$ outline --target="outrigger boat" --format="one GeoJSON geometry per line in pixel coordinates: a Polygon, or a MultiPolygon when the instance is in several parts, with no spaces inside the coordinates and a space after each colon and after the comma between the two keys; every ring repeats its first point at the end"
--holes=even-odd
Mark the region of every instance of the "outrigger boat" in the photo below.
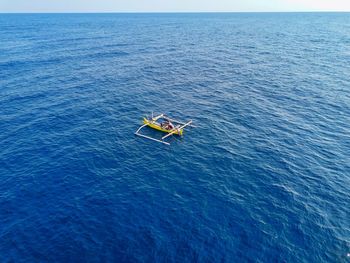
{"type": "Polygon", "coordinates": [[[177,120],[172,119],[168,117],[163,114],[153,117],[153,113],[152,112],[152,117],[150,118],[143,117],[143,125],[139,127],[137,131],[136,130],[135,135],[149,139],[155,141],[165,144],[170,145],[170,143],[163,140],[173,135],[175,135],[182,136],[183,134],[184,128],[192,124],[192,120],[186,122],[182,122],[177,120]],[[139,133],[146,126],[162,132],[166,133],[168,133],[159,139],[139,133]],[[163,120],[162,123],[158,121],[163,120]]]}

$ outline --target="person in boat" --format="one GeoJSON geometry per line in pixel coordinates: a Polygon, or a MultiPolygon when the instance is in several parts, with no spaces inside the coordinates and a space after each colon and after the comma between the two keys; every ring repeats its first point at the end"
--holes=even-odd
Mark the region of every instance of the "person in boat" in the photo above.
{"type": "Polygon", "coordinates": [[[166,120],[161,123],[161,127],[164,129],[168,130],[172,130],[174,127],[174,126],[170,121],[166,119],[166,120]]]}

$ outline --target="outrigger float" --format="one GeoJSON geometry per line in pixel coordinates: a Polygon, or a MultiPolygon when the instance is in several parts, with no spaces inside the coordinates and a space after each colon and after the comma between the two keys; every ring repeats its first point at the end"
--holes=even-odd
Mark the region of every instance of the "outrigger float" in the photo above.
{"type": "Polygon", "coordinates": [[[182,136],[183,134],[184,128],[192,124],[192,120],[185,122],[180,121],[172,119],[162,114],[159,115],[154,117],[152,112],[152,117],[150,118],[143,117],[143,125],[139,127],[137,131],[136,130],[135,135],[148,139],[168,145],[170,145],[170,143],[163,140],[173,135],[175,135],[182,136]],[[146,126],[162,132],[166,133],[168,133],[159,139],[140,133],[141,130],[146,126]],[[164,120],[160,122],[159,123],[160,120],[164,120]]]}

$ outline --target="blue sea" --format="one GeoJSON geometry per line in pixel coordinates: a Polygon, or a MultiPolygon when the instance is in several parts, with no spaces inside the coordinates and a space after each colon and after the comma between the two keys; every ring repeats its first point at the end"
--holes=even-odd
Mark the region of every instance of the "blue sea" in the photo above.
{"type": "MultiPolygon", "coordinates": [[[[0,262],[294,262],[350,262],[350,13],[189,13],[185,14],[0,14],[0,262]],[[196,127],[186,128],[182,138],[172,136],[169,146],[134,136],[144,117],[153,111],[186,121],[192,119],[196,127]]],[[[159,132],[145,128],[144,132],[155,137],[162,137],[159,132]]]]}

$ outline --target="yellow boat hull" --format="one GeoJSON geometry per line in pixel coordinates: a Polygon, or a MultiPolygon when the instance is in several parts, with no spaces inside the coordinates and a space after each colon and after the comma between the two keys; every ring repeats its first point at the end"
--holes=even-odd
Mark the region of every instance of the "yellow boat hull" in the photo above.
{"type": "MultiPolygon", "coordinates": [[[[170,133],[174,131],[175,130],[168,130],[164,129],[159,125],[150,121],[146,118],[144,118],[143,121],[143,123],[150,127],[159,131],[165,132],[166,133],[170,133]]],[[[181,135],[182,135],[183,131],[183,129],[182,129],[178,131],[176,131],[172,134],[181,135]]]]}

